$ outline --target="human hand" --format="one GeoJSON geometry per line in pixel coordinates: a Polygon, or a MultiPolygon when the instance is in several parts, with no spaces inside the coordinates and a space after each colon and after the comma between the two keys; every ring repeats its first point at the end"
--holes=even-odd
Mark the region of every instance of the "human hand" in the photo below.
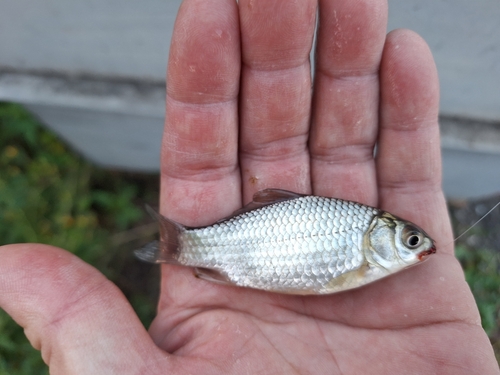
{"type": "Polygon", "coordinates": [[[313,39],[316,1],[239,0],[239,8],[233,0],[186,0],[180,9],[173,36],[168,72],[167,113],[162,153],[161,210],[165,216],[187,225],[207,225],[247,203],[255,191],[271,187],[354,200],[381,208],[419,224],[436,240],[438,252],[423,264],[359,289],[327,296],[290,296],[215,284],[194,278],[191,269],[163,264],[158,314],[147,334],[121,292],[94,269],[65,251],[41,245],[11,245],[0,248],[0,305],[24,328],[32,344],[40,349],[53,374],[162,373],[243,373],[358,374],[363,373],[482,374],[499,373],[491,347],[481,327],[477,308],[458,261],[453,257],[453,241],[441,185],[437,74],[428,46],[414,33],[399,29],[386,36],[387,4],[383,1],[320,1],[320,18],[313,92],[308,58],[313,39]],[[373,159],[373,147],[377,141],[377,157],[373,159]]]}

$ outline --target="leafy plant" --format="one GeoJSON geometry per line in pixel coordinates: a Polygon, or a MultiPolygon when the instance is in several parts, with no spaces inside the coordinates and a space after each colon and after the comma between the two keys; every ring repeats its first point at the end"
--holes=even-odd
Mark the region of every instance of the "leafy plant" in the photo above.
{"type": "MultiPolygon", "coordinates": [[[[0,103],[0,244],[24,242],[36,242],[54,245],[68,250],[97,268],[121,287],[136,309],[143,323],[148,324],[154,314],[153,296],[144,294],[144,279],[148,276],[146,272],[126,272],[139,277],[134,281],[123,276],[123,270],[131,268],[141,269],[142,265],[132,259],[130,246],[138,246],[155,232],[150,230],[143,239],[140,231],[115,244],[114,239],[118,234],[133,230],[135,226],[140,226],[145,218],[143,207],[146,201],[153,204],[157,199],[157,176],[135,176],[103,170],[93,166],[71,151],[53,134],[42,127],[37,120],[19,105],[0,103]]],[[[39,374],[48,373],[39,353],[33,349],[25,337],[22,329],[4,312],[0,310],[0,374],[39,374]]]]}
{"type": "Polygon", "coordinates": [[[500,301],[499,297],[500,293],[500,253],[492,250],[484,249],[475,249],[462,245],[456,246],[456,254],[464,269],[466,279],[473,293],[481,315],[482,323],[483,327],[490,338],[498,360],[500,363],[500,301]]]}

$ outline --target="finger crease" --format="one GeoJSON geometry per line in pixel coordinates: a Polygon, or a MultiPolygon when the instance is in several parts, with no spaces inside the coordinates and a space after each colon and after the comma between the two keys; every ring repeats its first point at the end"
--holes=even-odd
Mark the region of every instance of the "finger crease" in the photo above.
{"type": "Polygon", "coordinates": [[[316,74],[319,74],[331,80],[337,80],[350,82],[363,81],[369,81],[378,82],[379,77],[378,76],[378,71],[354,70],[349,70],[337,71],[334,73],[324,70],[320,69],[316,71],[316,74]]]}
{"type": "Polygon", "coordinates": [[[257,65],[253,65],[246,62],[242,62],[242,68],[243,68],[257,72],[286,72],[296,70],[298,70],[305,65],[309,65],[309,54],[307,57],[303,59],[300,63],[285,67],[276,64],[270,63],[257,65]]]}
{"type": "Polygon", "coordinates": [[[374,160],[373,151],[373,144],[364,144],[354,145],[350,145],[338,146],[334,148],[315,148],[314,152],[311,157],[314,161],[318,161],[330,164],[354,164],[370,162],[374,160]]]}
{"type": "Polygon", "coordinates": [[[242,156],[251,158],[257,160],[278,160],[299,155],[307,151],[307,135],[305,134],[291,136],[259,145],[254,145],[251,147],[240,150],[240,155],[242,156]]]}
{"type": "Polygon", "coordinates": [[[436,127],[438,121],[436,117],[428,118],[429,119],[415,117],[415,118],[402,121],[389,123],[384,125],[383,128],[384,130],[388,130],[400,132],[415,132],[424,129],[436,127]]]}
{"type": "Polygon", "coordinates": [[[162,175],[163,175],[169,178],[186,181],[214,181],[221,180],[228,175],[234,173],[239,168],[235,164],[230,166],[206,167],[197,169],[193,168],[176,168],[174,169],[162,168],[162,175]]]}
{"type": "Polygon", "coordinates": [[[441,192],[441,178],[432,176],[434,177],[423,178],[419,179],[407,179],[400,181],[389,181],[385,180],[384,182],[379,184],[380,188],[385,189],[390,189],[398,194],[405,195],[417,195],[425,193],[437,193],[441,192]]]}

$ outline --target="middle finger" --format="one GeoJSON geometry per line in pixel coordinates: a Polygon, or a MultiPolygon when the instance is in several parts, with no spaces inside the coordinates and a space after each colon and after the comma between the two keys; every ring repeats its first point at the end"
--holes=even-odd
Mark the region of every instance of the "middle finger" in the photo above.
{"type": "Polygon", "coordinates": [[[244,202],[248,202],[256,191],[270,187],[289,189],[301,193],[310,193],[309,158],[307,148],[311,94],[311,79],[309,57],[315,28],[316,0],[303,0],[298,2],[261,0],[239,0],[242,52],[242,62],[240,100],[240,161],[244,202]]]}

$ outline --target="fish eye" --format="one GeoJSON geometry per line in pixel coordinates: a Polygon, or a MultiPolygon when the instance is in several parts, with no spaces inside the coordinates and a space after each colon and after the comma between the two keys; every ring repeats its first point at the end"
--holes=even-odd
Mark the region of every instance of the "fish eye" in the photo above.
{"type": "Polygon", "coordinates": [[[403,241],[403,242],[408,248],[413,249],[414,249],[420,246],[423,240],[423,236],[421,232],[416,229],[415,227],[408,225],[403,229],[402,237],[403,241]]]}
{"type": "Polygon", "coordinates": [[[407,240],[407,245],[410,247],[415,247],[419,245],[420,241],[420,239],[418,235],[411,235],[407,240]]]}

